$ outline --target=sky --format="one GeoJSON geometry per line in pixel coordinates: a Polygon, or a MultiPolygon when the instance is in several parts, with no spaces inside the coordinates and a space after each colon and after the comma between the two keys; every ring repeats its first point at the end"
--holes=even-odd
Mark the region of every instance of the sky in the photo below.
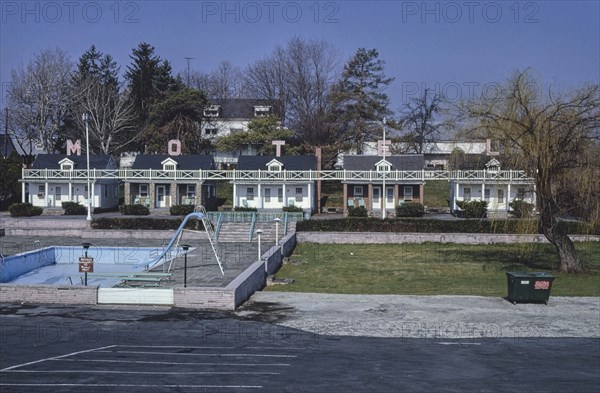
{"type": "Polygon", "coordinates": [[[0,0],[0,79],[3,107],[12,69],[25,66],[41,50],[57,47],[67,52],[74,62],[92,45],[114,57],[123,73],[129,63],[131,51],[142,41],[153,45],[160,57],[171,62],[175,73],[186,71],[186,57],[190,57],[190,69],[210,73],[225,59],[242,68],[270,54],[277,45],[284,45],[293,37],[328,41],[338,52],[341,66],[361,47],[377,49],[385,65],[385,75],[395,78],[386,91],[390,98],[390,110],[397,112],[426,88],[446,95],[452,101],[477,98],[485,95],[507,80],[514,71],[531,67],[543,82],[559,90],[573,89],[588,83],[600,83],[600,1],[276,1],[115,1],[90,1],[68,0],[46,1],[10,1],[0,0]]]}

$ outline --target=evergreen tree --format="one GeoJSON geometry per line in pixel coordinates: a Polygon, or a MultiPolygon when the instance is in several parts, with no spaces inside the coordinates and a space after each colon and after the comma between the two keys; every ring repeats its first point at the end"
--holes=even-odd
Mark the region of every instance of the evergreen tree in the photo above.
{"type": "Polygon", "coordinates": [[[138,122],[138,126],[142,129],[148,118],[150,107],[153,103],[155,98],[155,79],[157,75],[157,71],[161,62],[160,57],[155,54],[155,48],[149,44],[142,42],[132,52],[130,56],[132,60],[132,64],[127,66],[127,70],[124,75],[127,82],[131,101],[138,122]]]}
{"type": "Polygon", "coordinates": [[[382,132],[381,120],[392,112],[388,109],[389,99],[383,90],[392,82],[394,78],[387,78],[384,73],[385,62],[379,58],[378,50],[374,49],[359,48],[355,54],[344,67],[341,80],[336,83],[330,96],[333,110],[333,115],[341,142],[346,142],[355,147],[358,154],[362,153],[364,142],[372,140],[376,140],[382,132]]]}

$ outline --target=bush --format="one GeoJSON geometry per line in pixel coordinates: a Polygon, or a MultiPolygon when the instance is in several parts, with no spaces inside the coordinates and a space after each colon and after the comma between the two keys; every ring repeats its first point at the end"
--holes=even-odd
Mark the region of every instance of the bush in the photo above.
{"type": "Polygon", "coordinates": [[[138,204],[133,204],[131,205],[122,205],[120,206],[120,210],[121,214],[126,215],[149,215],[150,213],[149,209],[146,206],[138,204]]]}
{"type": "Polygon", "coordinates": [[[399,205],[396,209],[396,217],[422,217],[425,211],[423,204],[419,203],[406,203],[399,205]]]}
{"type": "MultiPolygon", "coordinates": [[[[309,220],[301,221],[296,224],[296,231],[348,232],[406,232],[429,233],[478,233],[521,234],[540,234],[539,221],[535,219],[523,220],[506,219],[502,220],[464,220],[452,221],[446,220],[412,219],[408,218],[400,219],[354,218],[346,218],[342,219],[322,220],[309,220]]],[[[559,224],[564,226],[568,234],[600,234],[590,226],[580,222],[564,221],[559,224]]]]}
{"type": "Polygon", "coordinates": [[[360,207],[349,207],[348,212],[348,216],[351,217],[368,217],[368,212],[366,208],[362,206],[358,206],[360,207]]]}
{"type": "Polygon", "coordinates": [[[256,212],[257,210],[257,208],[251,207],[238,207],[234,208],[234,211],[241,212],[256,212]]]}
{"type": "MultiPolygon", "coordinates": [[[[184,219],[154,218],[142,218],[118,217],[116,218],[104,218],[94,219],[91,224],[92,229],[121,229],[158,230],[173,230],[178,228],[184,219]]],[[[186,225],[185,229],[199,230],[203,230],[204,228],[202,221],[195,219],[190,219],[186,225]]]]}
{"type": "Polygon", "coordinates": [[[487,210],[488,202],[486,201],[479,201],[473,200],[471,201],[456,201],[457,206],[462,209],[459,214],[459,217],[466,218],[485,218],[487,214],[487,210]]]}
{"type": "Polygon", "coordinates": [[[8,208],[12,218],[13,217],[37,216],[42,214],[43,210],[42,208],[33,206],[29,203],[14,203],[8,208]]]}
{"type": "Polygon", "coordinates": [[[194,212],[195,205],[175,205],[170,207],[170,215],[180,216],[184,216],[194,212]]]}
{"type": "Polygon", "coordinates": [[[288,206],[286,206],[282,207],[282,211],[285,212],[303,212],[303,209],[300,207],[292,205],[288,206]]]}
{"type": "Polygon", "coordinates": [[[533,204],[520,200],[515,200],[509,203],[510,209],[509,214],[517,218],[530,218],[533,214],[533,204]]]}
{"type": "Polygon", "coordinates": [[[87,215],[87,210],[86,206],[84,206],[78,203],[74,202],[62,202],[62,207],[64,210],[64,215],[87,215]]]}

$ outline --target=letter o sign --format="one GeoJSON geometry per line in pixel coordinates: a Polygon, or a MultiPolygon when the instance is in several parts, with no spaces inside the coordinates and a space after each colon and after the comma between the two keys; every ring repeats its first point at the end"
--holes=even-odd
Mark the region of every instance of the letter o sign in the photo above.
{"type": "Polygon", "coordinates": [[[168,154],[172,156],[177,156],[181,154],[181,143],[178,139],[173,139],[168,142],[168,154]]]}

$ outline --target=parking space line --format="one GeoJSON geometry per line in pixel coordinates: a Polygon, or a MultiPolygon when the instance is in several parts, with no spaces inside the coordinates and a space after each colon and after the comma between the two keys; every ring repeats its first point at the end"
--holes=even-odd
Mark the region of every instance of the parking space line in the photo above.
{"type": "Polygon", "coordinates": [[[113,351],[99,350],[98,353],[114,353],[135,354],[158,355],[186,356],[202,356],[225,357],[260,357],[283,358],[297,358],[297,355],[270,354],[255,354],[233,353],[172,353],[166,352],[144,351],[123,351],[119,350],[113,351]]]}
{"type": "Polygon", "coordinates": [[[8,372],[18,368],[27,366],[44,362],[46,361],[60,359],[81,354],[86,353],[94,352],[116,347],[116,345],[107,346],[80,351],[74,352],[68,354],[52,357],[42,359],[35,361],[25,363],[8,367],[0,370],[0,372],[8,372]]]}
{"type": "Polygon", "coordinates": [[[129,374],[152,375],[279,375],[282,373],[265,371],[258,371],[254,372],[248,371],[194,371],[187,372],[143,371],[110,370],[56,370],[9,370],[4,372],[11,373],[61,373],[84,374],[129,374]]]}
{"type": "Polygon", "coordinates": [[[114,359],[50,359],[50,361],[75,362],[107,363],[121,363],[144,364],[167,365],[182,365],[205,366],[254,366],[277,367],[286,367],[292,365],[289,363],[231,363],[197,362],[175,362],[153,361],[120,360],[114,359]]]}

